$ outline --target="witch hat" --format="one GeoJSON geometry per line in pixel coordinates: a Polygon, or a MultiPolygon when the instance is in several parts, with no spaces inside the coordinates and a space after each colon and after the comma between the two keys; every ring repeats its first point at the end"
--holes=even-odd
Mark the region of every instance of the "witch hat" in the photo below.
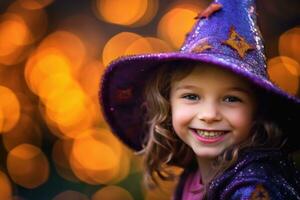
{"type": "Polygon", "coordinates": [[[210,64],[229,70],[240,76],[245,78],[262,90],[273,100],[265,103],[277,105],[272,114],[279,116],[278,122],[281,122],[289,140],[289,147],[292,152],[300,148],[299,136],[294,132],[297,122],[297,117],[300,113],[300,100],[282,90],[270,81],[267,73],[266,62],[262,38],[257,24],[256,15],[255,0],[215,0],[207,9],[198,16],[195,24],[192,30],[188,35],[181,49],[175,52],[146,54],[122,57],[112,62],[108,67],[102,78],[100,94],[100,101],[103,113],[113,132],[126,144],[134,150],[141,150],[147,132],[144,127],[144,113],[141,107],[144,101],[143,94],[146,80],[149,74],[160,67],[164,64],[176,61],[187,61],[210,64]]]}

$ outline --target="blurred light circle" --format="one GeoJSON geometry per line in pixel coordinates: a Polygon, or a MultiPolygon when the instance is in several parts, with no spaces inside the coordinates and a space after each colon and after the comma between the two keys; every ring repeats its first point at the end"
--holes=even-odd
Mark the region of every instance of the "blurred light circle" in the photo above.
{"type": "Polygon", "coordinates": [[[287,31],[280,36],[279,41],[279,52],[281,56],[286,56],[296,60],[299,62],[300,62],[300,27],[296,27],[287,31]]]}
{"type": "Polygon", "coordinates": [[[286,58],[286,57],[277,57],[273,58],[268,61],[268,66],[267,70],[271,80],[275,83],[282,89],[289,93],[294,95],[297,94],[298,89],[299,85],[299,75],[298,77],[299,71],[299,65],[293,65],[291,64],[291,60],[286,58]]]}
{"type": "Polygon", "coordinates": [[[130,167],[129,155],[122,147],[120,142],[112,134],[112,133],[104,129],[91,129],[86,131],[80,138],[76,138],[74,142],[73,148],[70,161],[73,171],[79,179],[87,183],[92,184],[97,184],[112,183],[120,181],[128,175],[130,167]]]}
{"type": "Polygon", "coordinates": [[[157,13],[159,5],[159,0],[147,0],[148,2],[147,10],[146,11],[142,17],[131,25],[129,26],[134,27],[138,27],[143,26],[149,23],[154,17],[157,13]]]}
{"type": "Polygon", "coordinates": [[[170,52],[174,50],[168,43],[163,40],[159,39],[160,38],[150,37],[146,37],[145,39],[149,42],[152,47],[154,52],[170,52]]]}
{"type": "Polygon", "coordinates": [[[68,190],[63,192],[62,192],[55,196],[52,200],[89,200],[89,199],[86,195],[76,191],[68,190]]]}
{"type": "Polygon", "coordinates": [[[148,4],[148,0],[126,0],[128,1],[120,0],[113,0],[115,1],[107,0],[96,0],[96,7],[99,14],[105,21],[116,24],[123,25],[130,25],[134,23],[143,17],[147,11],[148,4]]]}
{"type": "Polygon", "coordinates": [[[6,174],[1,171],[0,172],[0,199],[3,200],[12,200],[12,189],[10,181],[7,176],[6,174]]]}
{"type": "Polygon", "coordinates": [[[71,67],[71,71],[70,71],[72,76],[77,77],[77,74],[87,55],[86,54],[86,47],[81,38],[80,38],[75,34],[71,32],[67,31],[60,30],[53,33],[47,36],[40,44],[37,49],[37,52],[44,51],[47,49],[55,49],[69,61],[71,67]]]}
{"type": "Polygon", "coordinates": [[[21,17],[14,14],[8,13],[7,12],[4,16],[4,20],[0,20],[0,56],[6,56],[15,52],[21,48],[22,48],[29,43],[28,42],[30,39],[31,35],[29,28],[21,17]]]}
{"type": "MultiPolygon", "coordinates": [[[[73,169],[84,170],[88,178],[92,180],[92,182],[88,181],[90,184],[94,182],[95,184],[105,183],[110,180],[114,177],[113,170],[118,165],[118,159],[115,153],[112,149],[113,147],[109,146],[106,144],[93,138],[93,137],[89,136],[81,139],[76,139],[73,146],[72,156],[75,160],[77,162],[77,166],[72,165],[73,169]],[[95,181],[96,175],[100,182],[95,181]]],[[[78,170],[74,170],[75,174],[78,175],[78,170]]],[[[77,178],[82,178],[82,175],[77,178]]],[[[86,179],[82,180],[86,182],[86,179]]]]}
{"type": "Polygon", "coordinates": [[[118,186],[110,185],[112,186],[107,186],[102,188],[95,193],[92,197],[91,200],[133,200],[133,198],[129,192],[123,188],[122,188],[118,186]]]}
{"type": "Polygon", "coordinates": [[[2,118],[2,125],[0,128],[0,133],[6,132],[12,129],[17,123],[20,117],[20,105],[19,101],[16,96],[11,89],[8,88],[3,86],[0,86],[0,107],[2,118]]]}
{"type": "Polygon", "coordinates": [[[19,48],[15,48],[12,53],[4,56],[0,56],[0,64],[7,65],[5,66],[10,66],[19,64],[25,60],[31,53],[33,51],[33,47],[23,47],[19,48]]]}
{"type": "Polygon", "coordinates": [[[29,115],[22,113],[18,122],[15,127],[2,136],[3,140],[3,143],[6,150],[9,151],[17,146],[22,144],[24,143],[31,144],[37,146],[41,146],[42,140],[42,134],[40,129],[38,125],[29,115]]]}
{"type": "Polygon", "coordinates": [[[125,52],[126,55],[142,54],[147,53],[169,52],[173,50],[172,49],[166,42],[157,38],[151,37],[147,37],[145,38],[141,38],[136,40],[131,44],[128,47],[125,52]]]}
{"type": "Polygon", "coordinates": [[[91,61],[82,67],[80,72],[79,75],[78,80],[82,88],[89,97],[94,98],[98,101],[98,95],[99,85],[100,81],[105,69],[102,63],[96,60],[91,60],[91,61]]]}
{"type": "Polygon", "coordinates": [[[114,36],[108,41],[104,47],[102,56],[103,64],[106,66],[113,60],[121,56],[125,55],[125,52],[128,47],[135,41],[141,38],[143,38],[137,34],[128,32],[122,32],[114,36]]]}
{"type": "Polygon", "coordinates": [[[154,51],[151,45],[145,38],[140,38],[142,39],[139,39],[135,41],[131,44],[128,47],[125,52],[125,55],[132,55],[137,54],[150,53],[154,52],[154,51]]]}
{"type": "Polygon", "coordinates": [[[48,24],[47,15],[45,10],[41,9],[36,9],[34,10],[23,7],[22,3],[23,3],[27,0],[16,0],[18,1],[14,1],[7,9],[8,14],[9,13],[13,13],[21,17],[25,22],[29,29],[32,36],[31,39],[30,44],[31,44],[39,40],[46,32],[48,24]]]}
{"type": "Polygon", "coordinates": [[[41,185],[47,181],[49,176],[49,164],[47,159],[43,152],[38,148],[32,145],[28,144],[23,144],[16,147],[9,152],[7,158],[7,167],[9,174],[13,181],[19,185],[28,189],[32,189],[37,187],[41,185]]]}
{"type": "Polygon", "coordinates": [[[84,93],[79,89],[74,87],[75,88],[68,88],[68,90],[65,90],[64,93],[58,94],[56,96],[52,96],[48,97],[46,102],[45,103],[46,109],[46,113],[49,117],[51,119],[57,123],[62,125],[65,126],[79,122],[85,114],[87,112],[86,107],[86,97],[84,93]]]}
{"type": "Polygon", "coordinates": [[[28,44],[32,44],[33,36],[28,26],[22,17],[16,14],[12,13],[6,13],[1,17],[0,24],[0,63],[7,65],[12,65],[17,64],[24,60],[31,52],[31,46],[28,44]]]}
{"type": "Polygon", "coordinates": [[[285,56],[278,56],[273,58],[268,61],[268,65],[275,65],[280,64],[288,70],[291,75],[300,77],[300,67],[299,63],[295,60],[289,57],[285,56]]]}
{"type": "Polygon", "coordinates": [[[19,0],[17,1],[21,4],[20,5],[27,9],[33,10],[37,9],[41,9],[47,6],[53,2],[55,0],[19,0]]]}
{"type": "Polygon", "coordinates": [[[75,88],[79,86],[77,84],[76,82],[72,76],[68,73],[55,73],[51,75],[50,75],[43,80],[42,79],[37,89],[37,92],[41,100],[45,103],[54,95],[61,94],[62,96],[64,92],[71,88],[75,88]]]}
{"type": "MultiPolygon", "coordinates": [[[[131,162],[131,156],[132,152],[121,143],[120,142],[108,129],[100,128],[102,129],[93,129],[90,134],[97,140],[103,142],[114,148],[112,148],[118,160],[118,163],[116,167],[112,169],[114,171],[111,173],[115,175],[106,183],[113,184],[120,182],[125,178],[126,178],[130,172],[131,162]]],[[[101,178],[99,173],[99,178],[95,177],[96,182],[97,181],[102,181],[102,176],[101,178]]]]}
{"type": "Polygon", "coordinates": [[[71,168],[69,159],[70,159],[73,142],[74,141],[70,139],[66,140],[59,140],[61,139],[57,140],[53,146],[52,153],[52,158],[54,162],[54,165],[58,174],[65,179],[69,181],[75,182],[79,182],[79,181],[74,174],[71,168]]]}
{"type": "Polygon", "coordinates": [[[81,137],[81,136],[84,132],[85,131],[89,129],[95,125],[95,122],[96,110],[92,102],[90,105],[87,100],[86,110],[87,110],[78,122],[79,123],[72,123],[68,125],[64,124],[59,124],[48,116],[46,112],[46,108],[44,104],[42,103],[39,104],[39,108],[40,112],[47,124],[47,125],[51,131],[51,133],[61,139],[69,139],[81,137]]]}
{"type": "Polygon", "coordinates": [[[78,80],[81,87],[84,91],[87,96],[89,97],[90,101],[91,102],[87,104],[91,107],[87,109],[91,111],[87,114],[92,117],[96,124],[98,124],[104,121],[103,117],[101,112],[98,112],[101,110],[99,102],[99,89],[102,87],[98,85],[101,81],[101,78],[103,74],[105,69],[103,64],[96,60],[92,60],[83,66],[79,74],[78,80]]]}
{"type": "Polygon", "coordinates": [[[191,29],[195,22],[195,19],[194,19],[198,12],[194,9],[190,8],[191,9],[176,7],[171,10],[163,16],[159,23],[158,28],[158,35],[159,37],[167,42],[175,48],[178,49],[183,43],[186,35],[191,29]]]}
{"type": "Polygon", "coordinates": [[[60,50],[52,48],[47,48],[49,49],[44,49],[43,51],[39,51],[32,55],[28,60],[26,64],[25,71],[25,78],[30,89],[36,94],[38,94],[38,90],[42,81],[43,81],[49,77],[54,75],[57,74],[72,74],[71,72],[71,68],[72,66],[69,59],[60,50]]]}

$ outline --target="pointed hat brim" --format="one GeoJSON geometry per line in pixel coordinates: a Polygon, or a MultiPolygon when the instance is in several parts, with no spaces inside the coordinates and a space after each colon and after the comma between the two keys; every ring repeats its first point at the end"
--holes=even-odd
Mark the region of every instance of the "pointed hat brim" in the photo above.
{"type": "Polygon", "coordinates": [[[244,77],[271,97],[272,101],[266,103],[275,104],[273,112],[284,120],[285,127],[288,127],[286,131],[290,142],[289,146],[292,151],[300,149],[300,137],[294,133],[297,117],[300,113],[300,100],[294,96],[289,94],[278,87],[266,77],[261,75],[256,70],[250,71],[256,66],[245,66],[249,64],[235,58],[220,54],[219,55],[206,53],[170,52],[172,53],[160,53],[137,55],[122,57],[114,61],[109,65],[104,74],[101,82],[99,96],[102,110],[105,118],[109,124],[113,133],[117,135],[121,140],[131,148],[135,150],[141,150],[146,134],[144,128],[144,112],[142,108],[145,83],[149,74],[162,65],[175,61],[187,61],[211,64],[227,70],[231,71],[239,76],[244,77]]]}

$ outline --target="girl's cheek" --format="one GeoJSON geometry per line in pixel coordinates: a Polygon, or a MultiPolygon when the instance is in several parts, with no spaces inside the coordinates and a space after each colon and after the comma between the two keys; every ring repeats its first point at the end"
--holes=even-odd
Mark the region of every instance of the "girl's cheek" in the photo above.
{"type": "Polygon", "coordinates": [[[194,116],[193,109],[189,109],[185,108],[187,109],[176,109],[172,110],[172,116],[173,122],[182,124],[190,122],[190,121],[193,117],[194,116]]]}
{"type": "Polygon", "coordinates": [[[245,134],[247,134],[250,130],[252,123],[253,120],[252,113],[247,110],[240,110],[242,111],[232,112],[228,116],[228,118],[232,126],[238,129],[245,134]]]}

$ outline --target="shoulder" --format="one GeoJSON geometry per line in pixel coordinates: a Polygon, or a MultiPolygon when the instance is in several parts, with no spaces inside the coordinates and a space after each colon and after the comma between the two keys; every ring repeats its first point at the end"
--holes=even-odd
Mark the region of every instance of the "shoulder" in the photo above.
{"type": "Polygon", "coordinates": [[[274,192],[272,188],[269,188],[269,184],[261,183],[262,182],[259,182],[255,183],[250,183],[242,185],[232,190],[227,192],[226,195],[222,195],[224,199],[237,200],[245,199],[250,200],[268,200],[272,199],[281,200],[285,199],[280,193],[278,194],[274,194],[274,192]]]}
{"type": "Polygon", "coordinates": [[[296,186],[286,180],[280,175],[270,176],[270,174],[266,172],[263,174],[250,173],[244,172],[246,173],[242,175],[238,175],[228,182],[220,194],[221,199],[239,200],[243,199],[252,200],[268,200],[272,199],[277,200],[292,199],[300,199],[296,186]]]}
{"type": "Polygon", "coordinates": [[[285,199],[300,199],[300,176],[292,162],[289,161],[286,156],[280,153],[273,152],[262,155],[256,152],[255,156],[251,155],[244,156],[229,170],[216,179],[212,185],[212,191],[217,191],[218,195],[220,199],[230,199],[234,200],[243,199],[256,199],[261,200],[274,199],[278,200],[285,199]]]}
{"type": "Polygon", "coordinates": [[[277,200],[292,199],[300,199],[300,189],[298,180],[293,179],[297,177],[291,177],[287,176],[283,173],[276,169],[277,167],[262,163],[263,164],[253,164],[249,166],[243,170],[239,171],[231,180],[229,180],[220,196],[224,199],[237,200],[244,199],[267,200],[272,199],[277,200]]]}

